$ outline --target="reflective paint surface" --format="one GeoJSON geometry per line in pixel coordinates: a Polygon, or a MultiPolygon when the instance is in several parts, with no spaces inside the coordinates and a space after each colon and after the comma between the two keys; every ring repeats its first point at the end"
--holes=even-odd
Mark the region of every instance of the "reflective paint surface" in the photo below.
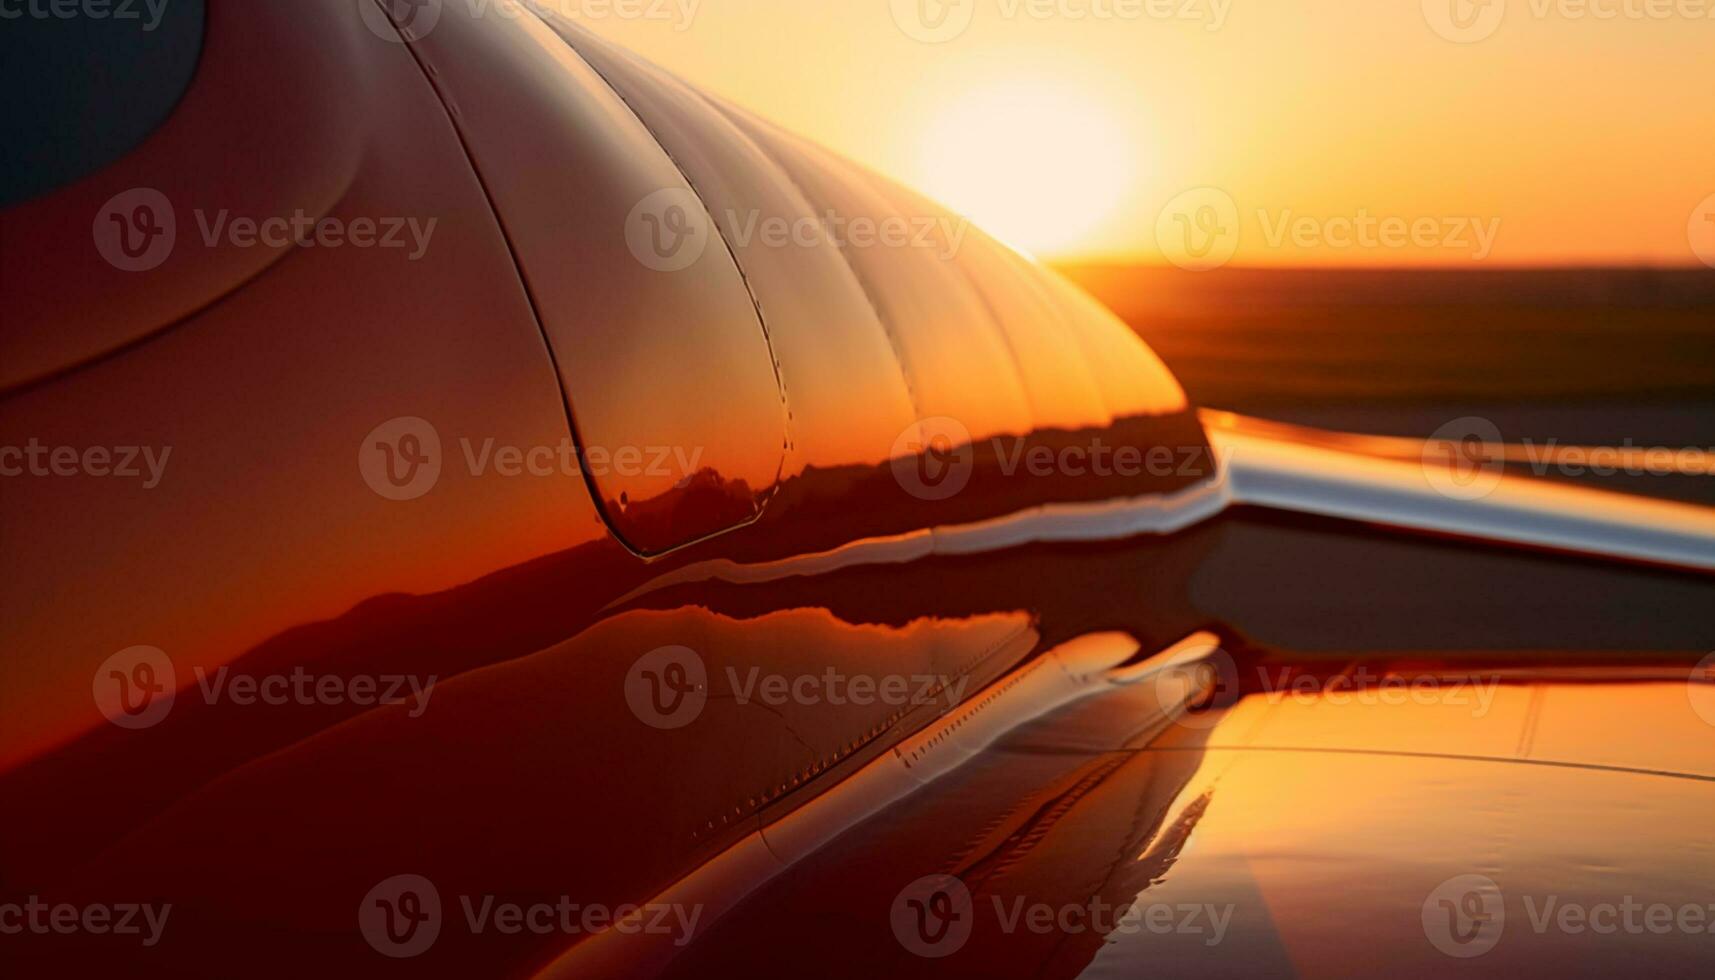
{"type": "MultiPolygon", "coordinates": [[[[35,901],[82,909],[141,903],[173,909],[156,943],[56,929],[0,937],[5,969],[160,976],[525,975],[572,963],[602,925],[559,918],[561,904],[615,914],[690,881],[749,881],[754,897],[707,889],[666,960],[604,959],[622,970],[692,970],[740,955],[772,908],[774,965],[842,972],[879,958],[927,970],[891,930],[888,903],[914,878],[957,871],[1052,898],[1138,895],[1195,866],[1212,897],[1304,889],[1337,904],[1357,864],[1243,878],[1236,839],[1268,836],[1285,759],[1311,787],[1338,753],[1350,779],[1402,780],[1386,798],[1358,790],[1323,804],[1339,827],[1370,809],[1437,843],[1428,863],[1498,875],[1510,853],[1532,884],[1552,882],[1546,852],[1503,851],[1491,810],[1561,820],[1492,782],[1485,725],[1386,710],[1328,717],[1203,688],[1239,675],[1150,659],[1204,633],[1236,659],[1328,674],[1316,658],[1443,665],[1500,649],[1511,673],[1495,711],[1523,708],[1531,742],[1508,730],[1550,806],[1573,799],[1555,779],[1655,779],[1604,798],[1563,833],[1604,833],[1627,798],[1666,817],[1661,839],[1706,858],[1686,819],[1707,774],[1701,715],[1667,710],[1708,644],[1709,577],[1474,544],[1462,550],[1387,530],[1355,501],[1426,502],[1392,461],[1216,427],[1216,442],[1161,360],[1098,303],[973,229],[955,251],[742,241],[746,218],[957,221],[906,191],[556,23],[445,6],[438,28],[405,44],[379,6],[308,0],[294,6],[211,1],[203,68],[167,127],[115,166],[5,214],[6,330],[0,393],[0,609],[0,914],[35,901]],[[288,219],[419,222],[421,251],[204,238],[208,221],[288,219]],[[114,267],[90,232],[116,194],[161,192],[181,233],[169,259],[149,270],[114,267]],[[702,215],[713,223],[694,262],[657,269],[634,238],[702,215]],[[1461,757],[1380,773],[1346,749],[1463,741],[1461,757]],[[920,789],[853,796],[893,761],[920,789]],[[793,893],[822,874],[854,877],[815,906],[793,893]],[[1436,569],[1449,591],[1420,589],[1409,570],[1436,569]],[[539,930],[503,910],[555,909],[539,930]],[[1585,717],[1609,717],[1602,740],[1579,734],[1585,717]],[[682,210],[645,206],[665,190],[682,210]]],[[[1508,515],[1696,552],[1708,515],[1645,508],[1588,514],[1590,501],[1507,484],[1508,515]]],[[[1079,971],[1120,955],[1088,933],[995,946],[978,933],[970,955],[1079,971]]],[[[1616,851],[1594,838],[1615,879],[1682,894],[1655,850],[1616,851]]],[[[1253,911],[1231,923],[1246,965],[1323,934],[1266,930],[1253,911]]],[[[1316,864],[1305,826],[1281,822],[1279,862],[1316,864]]],[[[1558,546],[1649,559],[1604,539],[1558,546]]],[[[1437,508],[1449,527],[1485,510],[1437,508]]]]}
{"type": "Polygon", "coordinates": [[[446,102],[506,232],[564,386],[582,462],[603,513],[623,541],[641,554],[659,554],[754,521],[780,476],[787,441],[786,406],[757,307],[733,258],[709,232],[705,208],[672,159],[600,78],[534,16],[483,16],[457,7],[444,14],[429,37],[412,45],[446,102]]]}
{"type": "Polygon", "coordinates": [[[1439,974],[1462,967],[1488,977],[1542,968],[1595,973],[1644,962],[1666,975],[1694,975],[1709,961],[1714,924],[1715,832],[1706,819],[1715,794],[1715,744],[1680,684],[1613,662],[1562,678],[1528,667],[1476,662],[1460,669],[1372,660],[1318,666],[1280,662],[1238,666],[1245,693],[1230,692],[1213,712],[1186,714],[1178,689],[1147,673],[1016,728],[944,778],[862,825],[750,896],[665,974],[698,977],[744,967],[769,972],[810,960],[840,964],[841,976],[1193,976],[1439,974]],[[1649,743],[1587,734],[1627,730],[1645,716],[1656,725],[1649,743]]]}
{"type": "MultiPolygon", "coordinates": [[[[687,596],[660,586],[677,570],[717,561],[767,565],[893,537],[949,540],[906,559],[999,549],[1064,533],[1050,523],[966,539],[938,530],[1000,522],[1053,503],[1098,512],[1082,538],[1128,533],[1101,513],[1133,507],[1152,531],[1184,527],[1215,508],[1155,519],[1218,485],[1199,421],[1160,362],[1118,322],[1086,310],[1035,322],[1045,337],[1096,332],[1144,366],[1117,412],[1093,411],[1083,353],[1038,370],[1038,393],[1064,392],[1040,428],[1022,395],[990,404],[981,385],[935,407],[970,420],[962,440],[926,430],[909,391],[951,384],[961,338],[990,336],[1002,370],[1018,369],[966,272],[929,255],[874,251],[861,284],[840,252],[801,248],[749,259],[772,325],[759,321],[744,272],[710,247],[705,271],[650,269],[626,242],[633,194],[711,184],[714,163],[669,160],[623,102],[560,39],[532,20],[445,18],[411,46],[336,0],[278,19],[272,5],[211,4],[205,67],[167,128],[116,167],[7,214],[7,276],[8,340],[26,353],[0,404],[0,443],[25,455],[0,488],[6,659],[0,663],[0,795],[32,804],[7,809],[0,847],[0,902],[172,904],[176,918],[151,947],[50,933],[0,950],[6,961],[194,976],[231,967],[299,976],[313,963],[529,972],[581,937],[445,931],[427,960],[392,962],[357,925],[372,891],[404,872],[458,892],[516,902],[551,894],[618,908],[694,869],[775,811],[794,809],[1039,649],[1031,597],[968,585],[946,603],[926,599],[930,578],[883,612],[864,606],[905,586],[894,576],[808,595],[778,583],[722,614],[714,583],[687,596]],[[148,271],[112,269],[87,235],[105,200],[131,186],[160,187],[180,230],[168,261],[148,271]],[[292,219],[418,221],[421,253],[204,237],[211,221],[292,219]],[[274,121],[299,138],[273,154],[222,121],[253,109],[242,74],[309,50],[293,116],[274,121]],[[596,473],[591,450],[658,449],[709,465],[748,492],[742,511],[707,506],[683,470],[662,476],[596,473]],[[956,284],[963,320],[882,324],[869,294],[900,279],[956,284]],[[1167,451],[1169,465],[1104,477],[1022,467],[1020,453],[1077,451],[1092,444],[1167,451]],[[813,700],[758,701],[755,679],[824,686],[813,700]],[[68,239],[29,265],[11,230],[38,227],[68,239]],[[705,708],[682,728],[646,720],[700,701],[705,708]],[[844,349],[822,345],[832,308],[846,316],[844,349]],[[903,366],[893,329],[932,359],[903,366]],[[658,329],[713,344],[687,351],[658,329]],[[123,317],[87,307],[110,292],[123,317]]],[[[723,164],[745,193],[813,213],[725,110],[694,101],[710,147],[746,152],[723,164]]],[[[809,148],[789,151],[857,187],[870,179],[809,148]]],[[[981,275],[1038,276],[1023,260],[1004,259],[981,275]]],[[[881,190],[865,199],[897,214],[881,190]]]]}

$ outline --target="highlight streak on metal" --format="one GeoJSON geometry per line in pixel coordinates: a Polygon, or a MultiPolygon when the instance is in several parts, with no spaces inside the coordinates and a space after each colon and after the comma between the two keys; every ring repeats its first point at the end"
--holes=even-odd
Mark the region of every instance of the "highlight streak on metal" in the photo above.
{"type": "Polygon", "coordinates": [[[743,563],[722,559],[699,562],[676,570],[650,582],[611,602],[607,608],[620,608],[652,592],[679,585],[712,581],[751,585],[829,574],[853,567],[909,563],[937,555],[969,555],[1001,551],[1029,544],[1121,540],[1144,535],[1171,535],[1215,517],[1231,503],[1230,489],[1225,475],[1181,493],[1091,504],[1050,504],[986,522],[929,529],[906,534],[858,541],[826,552],[761,563],[743,563]]]}
{"type": "MultiPolygon", "coordinates": [[[[1216,647],[1219,638],[1207,632],[1194,634],[1141,662],[1131,663],[1140,648],[1132,637],[1119,633],[1092,634],[1075,639],[1026,664],[806,806],[751,835],[644,904],[703,908],[703,923],[713,923],[763,885],[861,821],[954,770],[1018,727],[1075,701],[1121,685],[1132,685],[1183,667],[1216,647]]],[[[668,937],[608,930],[580,944],[537,974],[541,977],[627,977],[658,972],[677,951],[668,937]]]]}
{"type": "Polygon", "coordinates": [[[1492,492],[1478,500],[1456,500],[1436,492],[1427,478],[1424,461],[1408,462],[1393,454],[1368,452],[1362,437],[1342,436],[1337,446],[1328,434],[1247,420],[1222,413],[1204,413],[1211,441],[1227,469],[1235,503],[1390,527],[1688,570],[1715,571],[1715,511],[1700,507],[1506,475],[1499,475],[1492,492]]]}

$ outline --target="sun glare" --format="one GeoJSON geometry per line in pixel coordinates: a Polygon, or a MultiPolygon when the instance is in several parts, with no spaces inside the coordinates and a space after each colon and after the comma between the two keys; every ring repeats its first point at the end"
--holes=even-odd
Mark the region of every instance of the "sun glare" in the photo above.
{"type": "Polygon", "coordinates": [[[1102,107],[1073,90],[1041,85],[1011,84],[972,92],[933,118],[922,143],[919,182],[928,193],[1012,245],[1034,253],[1052,255],[1076,252],[1103,220],[1114,214],[1127,190],[1135,183],[1138,163],[1117,120],[1102,107]]]}

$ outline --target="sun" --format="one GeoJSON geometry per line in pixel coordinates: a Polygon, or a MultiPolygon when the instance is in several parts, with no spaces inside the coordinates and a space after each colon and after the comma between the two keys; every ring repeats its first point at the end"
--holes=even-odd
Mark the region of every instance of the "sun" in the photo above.
{"type": "Polygon", "coordinates": [[[1014,246],[1039,254],[1067,254],[1086,246],[1091,233],[1116,211],[1135,179],[1139,162],[1118,119],[1090,98],[1063,86],[1017,82],[989,87],[966,94],[932,119],[921,145],[919,179],[924,191],[1014,246]]]}

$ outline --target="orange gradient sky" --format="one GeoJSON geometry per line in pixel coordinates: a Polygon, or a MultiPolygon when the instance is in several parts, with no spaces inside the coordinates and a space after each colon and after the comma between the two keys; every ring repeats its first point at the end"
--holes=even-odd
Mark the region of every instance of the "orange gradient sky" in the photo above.
{"type": "Polygon", "coordinates": [[[932,195],[1010,242],[1046,258],[1162,259],[1162,210],[1187,190],[1213,186],[1232,199],[1237,215],[1236,265],[1697,264],[1698,231],[1715,207],[1715,0],[1410,0],[828,0],[673,0],[652,10],[649,1],[539,0],[697,83],[932,195]],[[1444,11],[1460,13],[1483,39],[1455,44],[1431,25],[1444,11]],[[1384,221],[1425,231],[1383,242],[1384,221]],[[925,44],[934,24],[953,39],[925,44]]]}

